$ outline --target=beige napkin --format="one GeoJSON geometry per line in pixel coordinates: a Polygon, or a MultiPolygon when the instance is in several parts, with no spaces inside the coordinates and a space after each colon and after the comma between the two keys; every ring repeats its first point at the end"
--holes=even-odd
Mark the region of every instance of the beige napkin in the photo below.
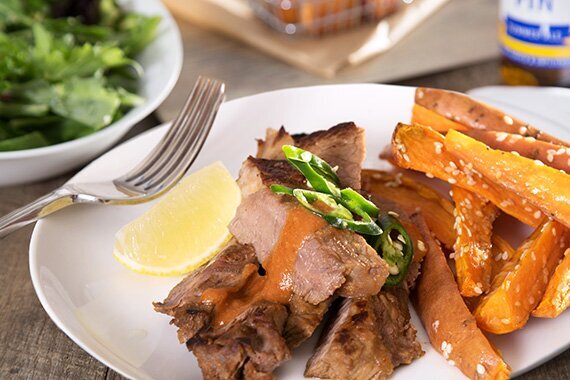
{"type": "Polygon", "coordinates": [[[332,77],[342,68],[349,65],[356,65],[391,48],[415,27],[449,0],[417,0],[377,23],[358,27],[352,30],[319,38],[303,36],[287,36],[271,29],[257,18],[245,0],[162,0],[175,15],[202,27],[220,32],[249,44],[271,55],[311,73],[328,78],[332,77]]]}

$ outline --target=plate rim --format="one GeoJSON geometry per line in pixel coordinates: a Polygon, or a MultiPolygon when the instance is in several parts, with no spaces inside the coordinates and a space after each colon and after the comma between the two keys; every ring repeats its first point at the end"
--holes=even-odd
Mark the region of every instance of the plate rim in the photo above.
{"type": "MultiPolygon", "coordinates": [[[[64,323],[58,316],[56,312],[51,306],[40,284],[39,271],[37,265],[37,248],[39,245],[39,236],[41,232],[43,221],[39,220],[33,228],[28,251],[29,257],[29,269],[34,290],[42,306],[50,318],[54,323],[71,341],[97,360],[104,365],[112,369],[121,375],[127,378],[133,378],[122,369],[101,356],[92,349],[78,339],[73,336],[73,332],[64,323]]],[[[361,83],[345,83],[343,84],[330,84],[311,86],[303,86],[279,89],[258,93],[229,100],[224,103],[225,105],[240,101],[244,101],[273,94],[301,91],[311,91],[325,88],[329,89],[347,87],[368,87],[417,88],[417,86],[404,86],[389,84],[361,83]]],[[[114,147],[92,161],[80,170],[65,183],[72,182],[78,175],[86,170],[97,161],[128,144],[142,138],[147,134],[158,133],[159,130],[167,128],[171,121],[162,123],[131,138],[114,147]]],[[[513,378],[517,377],[534,369],[558,356],[563,352],[570,348],[570,338],[568,342],[532,364],[512,373],[513,378]]]]}

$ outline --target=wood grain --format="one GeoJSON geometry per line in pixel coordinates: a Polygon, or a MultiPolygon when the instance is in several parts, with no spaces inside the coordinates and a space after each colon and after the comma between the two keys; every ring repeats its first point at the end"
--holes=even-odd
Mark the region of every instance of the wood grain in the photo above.
{"type": "Polygon", "coordinates": [[[499,54],[496,34],[498,5],[495,0],[454,0],[442,8],[389,51],[357,66],[343,69],[332,79],[321,78],[292,67],[249,46],[224,36],[206,31],[184,21],[178,21],[184,42],[184,61],[180,78],[172,93],[157,110],[162,120],[172,120],[183,101],[185,94],[199,75],[207,75],[224,80],[228,86],[228,98],[230,99],[282,88],[340,83],[391,82],[496,58],[499,54]]]}

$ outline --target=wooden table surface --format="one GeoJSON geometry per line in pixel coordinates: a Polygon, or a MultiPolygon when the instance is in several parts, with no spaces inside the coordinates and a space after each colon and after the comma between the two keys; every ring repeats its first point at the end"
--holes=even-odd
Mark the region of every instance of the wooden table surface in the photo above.
{"type": "MultiPolygon", "coordinates": [[[[33,290],[28,269],[28,247],[32,228],[28,227],[15,233],[0,241],[0,257],[2,261],[0,268],[0,310],[0,379],[120,379],[120,376],[87,354],[54,325],[41,306],[33,290]]],[[[401,81],[397,84],[439,87],[463,91],[475,87],[499,83],[497,59],[486,61],[444,72],[401,81]]],[[[70,172],[62,176],[38,183],[4,188],[0,188],[0,215],[7,213],[13,209],[24,205],[67,181],[75,172],[70,172]]],[[[519,379],[532,380],[537,379],[570,380],[570,349],[557,357],[524,375],[519,379]]],[[[202,58],[194,60],[203,67],[231,65],[231,60],[223,61],[223,55],[218,52],[214,55],[208,56],[207,51],[202,58]],[[218,61],[210,61],[214,56],[218,61]]],[[[160,121],[154,114],[132,129],[127,138],[131,137],[156,125],[160,121]]],[[[235,94],[246,95],[244,88],[229,88],[229,97],[235,94]]],[[[287,75],[281,78],[283,88],[287,83],[287,75]]],[[[200,65],[194,69],[200,73],[200,65]]],[[[224,47],[213,47],[219,50],[224,47]]],[[[561,331],[562,335],[569,331],[561,331]]]]}

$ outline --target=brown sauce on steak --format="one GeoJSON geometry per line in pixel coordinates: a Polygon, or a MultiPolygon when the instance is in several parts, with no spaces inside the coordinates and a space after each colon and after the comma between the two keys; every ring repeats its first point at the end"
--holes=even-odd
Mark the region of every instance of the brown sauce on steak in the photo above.
{"type": "Polygon", "coordinates": [[[262,264],[266,275],[259,275],[257,266],[253,264],[246,264],[249,278],[244,287],[238,288],[211,288],[204,291],[201,297],[202,302],[215,304],[213,326],[220,327],[232,321],[254,303],[260,301],[269,301],[287,305],[291,299],[293,286],[292,275],[299,250],[305,238],[326,225],[325,221],[319,217],[308,212],[299,206],[289,212],[283,229],[276,244],[270,254],[262,264]]]}

